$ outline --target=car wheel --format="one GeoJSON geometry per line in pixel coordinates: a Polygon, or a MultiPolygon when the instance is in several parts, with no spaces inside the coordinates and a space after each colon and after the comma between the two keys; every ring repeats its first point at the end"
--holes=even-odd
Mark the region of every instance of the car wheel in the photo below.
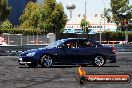
{"type": "Polygon", "coordinates": [[[98,55],[94,57],[93,64],[94,66],[98,66],[99,67],[104,65],[105,63],[105,58],[103,56],[99,55],[98,55]]]}
{"type": "Polygon", "coordinates": [[[49,55],[44,55],[43,57],[42,55],[41,62],[41,66],[44,67],[51,67],[53,63],[52,57],[49,55]]]}

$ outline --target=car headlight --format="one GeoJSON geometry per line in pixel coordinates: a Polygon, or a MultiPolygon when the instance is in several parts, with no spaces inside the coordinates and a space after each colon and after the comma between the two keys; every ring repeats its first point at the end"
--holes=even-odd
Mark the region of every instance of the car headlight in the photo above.
{"type": "Polygon", "coordinates": [[[35,54],[35,52],[31,52],[26,55],[27,56],[34,56],[35,54]]]}

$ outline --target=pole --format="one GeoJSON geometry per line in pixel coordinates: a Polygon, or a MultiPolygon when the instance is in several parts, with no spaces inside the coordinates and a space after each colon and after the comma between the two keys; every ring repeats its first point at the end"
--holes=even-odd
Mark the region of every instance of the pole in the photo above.
{"type": "Polygon", "coordinates": [[[105,30],[105,7],[104,9],[104,32],[105,30]]]}
{"type": "Polygon", "coordinates": [[[21,38],[21,46],[22,44],[22,34],[20,34],[21,38]]]}
{"type": "Polygon", "coordinates": [[[125,43],[128,43],[128,35],[125,30],[125,43]]]}
{"type": "Polygon", "coordinates": [[[70,9],[70,19],[72,19],[72,9],[70,9]]]}
{"type": "Polygon", "coordinates": [[[27,35],[27,45],[29,40],[29,35],[27,35]]]}
{"type": "Polygon", "coordinates": [[[84,32],[86,33],[86,0],[85,1],[85,28],[84,32]]]}
{"type": "Polygon", "coordinates": [[[101,16],[100,18],[100,43],[101,45],[102,38],[101,27],[101,16]]]}
{"type": "Polygon", "coordinates": [[[10,45],[10,41],[9,34],[7,34],[8,36],[8,45],[10,45]]]}
{"type": "Polygon", "coordinates": [[[104,0],[103,0],[104,6],[104,17],[103,15],[104,19],[104,32],[105,30],[105,9],[106,5],[104,0]]]}
{"type": "Polygon", "coordinates": [[[34,35],[33,33],[32,37],[33,35],[33,44],[35,44],[34,35]]]}
{"type": "Polygon", "coordinates": [[[103,0],[104,7],[103,12],[103,17],[101,18],[104,18],[104,32],[105,30],[105,1],[103,0]]]}
{"type": "Polygon", "coordinates": [[[36,44],[39,44],[38,33],[37,35],[36,44]]]}

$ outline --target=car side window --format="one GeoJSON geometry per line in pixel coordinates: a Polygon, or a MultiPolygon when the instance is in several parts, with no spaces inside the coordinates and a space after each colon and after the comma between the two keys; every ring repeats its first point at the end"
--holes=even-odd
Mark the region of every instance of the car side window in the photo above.
{"type": "Polygon", "coordinates": [[[94,47],[94,44],[92,42],[88,41],[86,43],[85,41],[86,47],[94,47]]]}
{"type": "Polygon", "coordinates": [[[78,40],[77,47],[80,48],[93,47],[97,46],[90,41],[86,40],[80,40],[79,42],[78,40]]]}
{"type": "Polygon", "coordinates": [[[72,40],[68,41],[64,44],[66,47],[67,48],[76,48],[76,41],[75,40],[72,40]]]}

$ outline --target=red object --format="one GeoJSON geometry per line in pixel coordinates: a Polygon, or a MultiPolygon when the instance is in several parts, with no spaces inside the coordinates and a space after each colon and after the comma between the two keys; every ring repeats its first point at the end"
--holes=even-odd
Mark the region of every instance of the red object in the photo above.
{"type": "Polygon", "coordinates": [[[6,45],[5,39],[4,38],[0,36],[0,45],[6,45]]]}
{"type": "Polygon", "coordinates": [[[116,53],[116,48],[114,46],[112,49],[113,54],[114,53],[116,53]]]}

